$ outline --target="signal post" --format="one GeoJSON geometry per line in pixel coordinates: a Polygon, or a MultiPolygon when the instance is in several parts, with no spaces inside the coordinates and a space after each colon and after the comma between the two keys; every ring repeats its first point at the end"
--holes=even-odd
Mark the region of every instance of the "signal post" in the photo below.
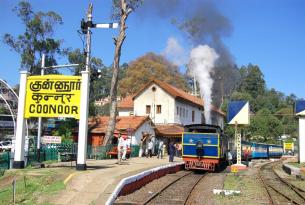
{"type": "Polygon", "coordinates": [[[250,115],[249,102],[245,101],[231,101],[233,102],[229,102],[228,109],[228,117],[227,115],[228,120],[228,124],[236,126],[235,127],[235,137],[236,157],[237,161],[236,164],[235,164],[231,166],[231,170],[243,170],[247,168],[246,165],[241,164],[241,134],[240,127],[243,126],[249,125],[250,119],[250,115]]]}

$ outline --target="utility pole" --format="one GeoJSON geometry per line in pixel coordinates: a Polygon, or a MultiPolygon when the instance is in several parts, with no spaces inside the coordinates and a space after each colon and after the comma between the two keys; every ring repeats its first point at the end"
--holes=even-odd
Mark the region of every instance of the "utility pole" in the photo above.
{"type": "MultiPolygon", "coordinates": [[[[41,142],[42,126],[42,119],[40,116],[38,119],[38,123],[37,138],[37,159],[39,163],[40,161],[40,146],[41,142]]],[[[45,75],[44,74],[45,64],[45,54],[42,54],[41,67],[41,76],[45,75]]]]}
{"type": "Polygon", "coordinates": [[[118,23],[100,24],[94,24],[92,21],[92,16],[93,6],[94,5],[90,4],[87,13],[87,22],[82,19],[81,24],[82,33],[86,35],[86,51],[85,49],[86,60],[85,71],[81,71],[82,77],[81,89],[80,112],[79,128],[78,139],[78,146],[77,161],[76,170],[86,170],[87,168],[86,164],[87,150],[87,146],[88,124],[89,100],[89,91],[90,75],[89,77],[90,71],[90,65],[91,43],[91,28],[118,28],[118,23]]]}

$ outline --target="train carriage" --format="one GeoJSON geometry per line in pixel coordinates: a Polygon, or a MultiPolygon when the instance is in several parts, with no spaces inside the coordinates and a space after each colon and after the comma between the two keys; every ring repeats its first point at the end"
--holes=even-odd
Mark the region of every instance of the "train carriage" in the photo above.
{"type": "Polygon", "coordinates": [[[219,165],[225,161],[225,156],[227,144],[227,137],[223,134],[221,129],[219,126],[209,125],[205,125],[199,124],[201,125],[191,125],[185,126],[185,131],[182,137],[182,156],[185,163],[185,169],[198,169],[203,170],[214,171],[219,165]],[[198,147],[199,141],[203,146],[202,154],[198,154],[198,147]]]}

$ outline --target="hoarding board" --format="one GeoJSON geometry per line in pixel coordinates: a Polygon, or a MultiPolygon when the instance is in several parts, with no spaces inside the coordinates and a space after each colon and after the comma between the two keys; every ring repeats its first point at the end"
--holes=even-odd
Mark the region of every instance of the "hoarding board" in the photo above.
{"type": "Polygon", "coordinates": [[[36,117],[71,117],[79,119],[80,107],[81,76],[48,75],[44,76],[31,76],[27,78],[26,94],[25,111],[25,118],[36,117]]]}

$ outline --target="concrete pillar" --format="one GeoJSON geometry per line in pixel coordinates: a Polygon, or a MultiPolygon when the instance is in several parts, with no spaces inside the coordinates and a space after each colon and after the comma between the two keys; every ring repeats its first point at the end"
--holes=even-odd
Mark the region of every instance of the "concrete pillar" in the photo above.
{"type": "Polygon", "coordinates": [[[299,119],[299,161],[300,163],[304,163],[305,161],[305,116],[300,116],[299,119]]]}
{"type": "Polygon", "coordinates": [[[26,122],[24,118],[25,107],[26,91],[26,87],[28,71],[21,71],[20,74],[20,78],[19,95],[18,103],[17,124],[15,140],[14,159],[13,165],[13,168],[20,169],[24,168],[25,164],[24,163],[24,156],[25,136],[25,126],[26,122]]]}
{"type": "Polygon", "coordinates": [[[80,115],[79,126],[78,145],[77,162],[76,169],[79,170],[86,170],[86,164],[87,146],[87,142],[88,122],[89,100],[89,71],[82,71],[81,95],[80,106],[80,115]]]}

